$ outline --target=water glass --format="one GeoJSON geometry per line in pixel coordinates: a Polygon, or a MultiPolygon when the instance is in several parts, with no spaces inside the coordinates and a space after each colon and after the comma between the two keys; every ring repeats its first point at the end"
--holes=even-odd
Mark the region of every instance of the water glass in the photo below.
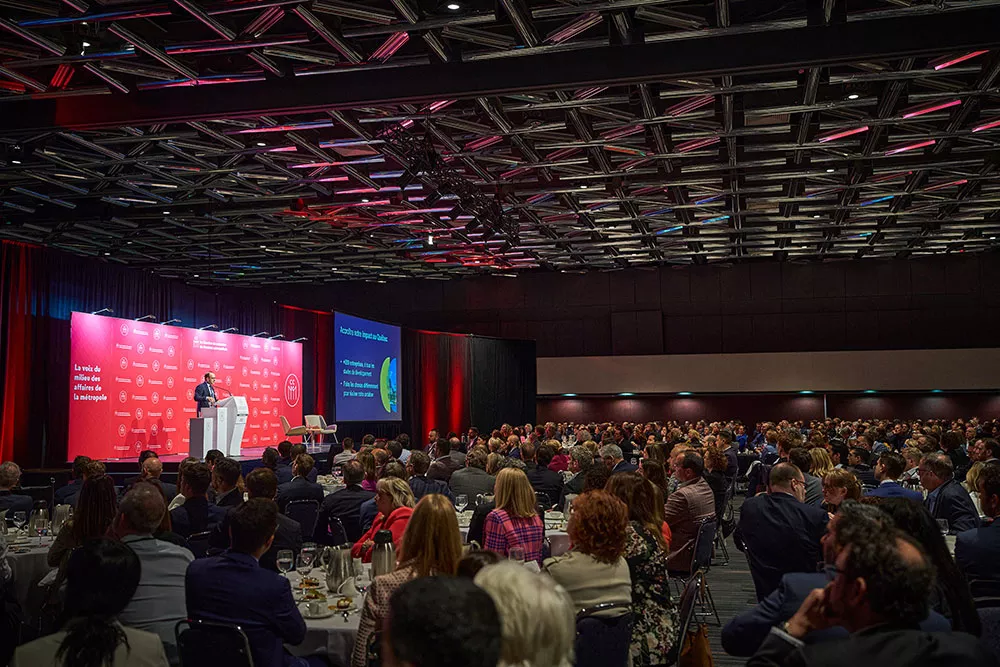
{"type": "Polygon", "coordinates": [[[355,578],[355,587],[361,594],[365,594],[371,583],[370,566],[362,565],[355,578]]]}
{"type": "Polygon", "coordinates": [[[294,558],[292,550],[284,549],[278,551],[276,558],[276,566],[281,573],[287,577],[287,573],[292,569],[294,558]]]}
{"type": "Polygon", "coordinates": [[[468,496],[464,494],[460,494],[455,497],[455,505],[458,512],[462,512],[468,505],[468,496]]]}
{"type": "Polygon", "coordinates": [[[508,555],[508,559],[513,561],[524,562],[525,558],[525,550],[521,547],[513,547],[509,549],[508,555]]]}
{"type": "Polygon", "coordinates": [[[313,553],[305,550],[300,552],[300,553],[296,562],[296,570],[303,579],[311,572],[313,563],[313,553]]]}

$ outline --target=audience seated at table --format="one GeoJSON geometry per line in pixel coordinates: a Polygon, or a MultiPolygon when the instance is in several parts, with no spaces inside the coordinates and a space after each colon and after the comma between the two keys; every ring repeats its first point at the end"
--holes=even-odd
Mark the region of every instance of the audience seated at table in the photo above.
{"type": "Polygon", "coordinates": [[[168,660],[173,664],[178,664],[175,630],[176,623],[187,617],[185,594],[185,576],[187,568],[194,557],[190,550],[155,538],[154,534],[166,512],[166,504],[161,491],[152,484],[144,481],[134,485],[123,499],[113,527],[114,536],[130,547],[139,559],[141,566],[141,575],[138,587],[128,604],[119,615],[119,621],[124,625],[157,634],[162,641],[168,660]]]}
{"type": "Polygon", "coordinates": [[[185,502],[185,497],[179,492],[182,485],[184,472],[191,464],[199,462],[197,458],[189,456],[181,461],[178,466],[177,485],[178,493],[173,498],[168,500],[168,505],[167,507],[168,513],[185,502]]]}
{"type": "Polygon", "coordinates": [[[526,468],[525,472],[532,487],[537,494],[544,494],[546,509],[556,504],[563,495],[563,478],[561,474],[548,468],[558,443],[551,444],[542,444],[537,447],[525,443],[522,447],[522,455],[526,468]]]}
{"type": "Polygon", "coordinates": [[[6,461],[0,464],[0,511],[7,510],[8,519],[16,512],[20,511],[30,513],[34,504],[32,497],[27,495],[13,493],[13,489],[18,486],[21,475],[21,468],[14,461],[6,461]]]}
{"type": "Polygon", "coordinates": [[[875,478],[878,482],[878,486],[865,492],[865,496],[886,498],[899,497],[906,498],[919,503],[923,502],[923,497],[920,492],[905,488],[899,483],[899,479],[903,473],[906,465],[906,459],[900,454],[893,451],[885,451],[880,456],[874,470],[875,478]]]}
{"type": "Polygon", "coordinates": [[[364,471],[360,463],[352,458],[345,461],[342,465],[344,487],[325,497],[319,508],[316,525],[316,541],[322,544],[331,544],[336,535],[330,531],[330,518],[337,518],[343,526],[348,541],[352,543],[358,540],[364,532],[360,517],[360,506],[367,501],[374,499],[376,493],[362,489],[361,484],[364,478],[364,471]]]}
{"type": "MultiPolygon", "coordinates": [[[[843,504],[843,510],[829,520],[822,542],[824,563],[827,569],[822,572],[791,572],[783,575],[777,588],[755,606],[731,619],[722,630],[721,640],[724,650],[731,655],[745,657],[753,655],[760,647],[773,627],[779,627],[791,618],[813,590],[826,588],[841,551],[861,537],[888,532],[894,527],[891,517],[876,507],[849,500],[843,504]]],[[[850,633],[840,625],[806,633],[801,639],[808,645],[846,638],[850,633]]],[[[927,632],[950,632],[950,622],[938,613],[930,610],[919,626],[927,632]]]]}
{"type": "Polygon", "coordinates": [[[610,473],[623,472],[633,472],[637,470],[637,466],[624,460],[622,449],[617,445],[611,444],[607,444],[600,447],[599,454],[610,473]]]}
{"type": "Polygon", "coordinates": [[[955,557],[957,564],[968,580],[984,580],[1000,584],[1000,521],[996,521],[1000,513],[1000,466],[986,465],[978,476],[978,484],[979,496],[983,514],[991,520],[980,527],[960,532],[956,538],[955,557]]]}
{"type": "Polygon", "coordinates": [[[364,563],[371,562],[375,534],[381,530],[389,530],[392,534],[392,540],[398,553],[401,538],[413,511],[415,500],[410,486],[403,480],[396,478],[383,478],[378,481],[375,499],[378,512],[370,528],[355,543],[352,548],[352,558],[361,558],[364,563]]]}
{"type": "Polygon", "coordinates": [[[150,457],[143,463],[143,470],[142,481],[148,481],[155,480],[159,482],[159,488],[167,501],[173,498],[177,493],[177,485],[162,480],[163,464],[158,457],[150,457]]]}
{"type": "Polygon", "coordinates": [[[531,572],[521,564],[508,560],[482,568],[473,581],[490,595],[499,613],[502,631],[501,657],[497,667],[571,667],[576,631],[573,605],[566,591],[550,577],[531,572]]]}
{"type": "Polygon", "coordinates": [[[240,463],[233,458],[223,457],[216,461],[212,471],[212,487],[215,492],[214,502],[217,506],[227,508],[235,507],[242,504],[244,490],[240,486],[242,471],[240,463]]]}
{"type": "MultiPolygon", "coordinates": [[[[374,494],[371,498],[361,503],[359,510],[359,515],[361,532],[367,531],[371,526],[378,511],[374,494]]],[[[379,470],[379,479],[388,478],[397,478],[407,482],[408,476],[405,466],[397,461],[393,460],[388,462],[379,470]]],[[[419,499],[415,497],[415,501],[419,499]]]]}
{"type": "Polygon", "coordinates": [[[671,570],[681,572],[689,571],[694,554],[695,541],[701,525],[705,520],[715,520],[715,499],[711,488],[702,476],[704,466],[702,457],[696,451],[686,451],[679,458],[675,476],[679,483],[678,488],[667,498],[664,513],[665,521],[669,524],[672,535],[671,550],[667,560],[671,570]]]}
{"type": "Polygon", "coordinates": [[[964,633],[930,634],[914,627],[928,613],[928,600],[934,583],[934,568],[920,549],[909,537],[898,531],[887,533],[880,531],[859,536],[839,553],[834,564],[832,585],[811,592],[783,629],[773,628],[749,662],[747,667],[768,667],[780,665],[889,665],[905,667],[939,664],[977,667],[996,664],[996,659],[976,638],[964,633]],[[802,640],[809,632],[841,625],[852,634],[847,638],[804,646],[802,640]]]}
{"type": "Polygon", "coordinates": [[[466,455],[459,451],[462,441],[455,437],[448,439],[439,439],[437,446],[437,456],[428,468],[427,475],[429,479],[442,481],[449,484],[453,473],[465,466],[466,455]]]}
{"type": "Polygon", "coordinates": [[[823,509],[832,514],[836,513],[840,505],[846,500],[858,501],[862,496],[862,489],[860,481],[850,468],[835,468],[824,476],[822,481],[823,509]]]}
{"type": "Polygon", "coordinates": [[[788,462],[797,467],[803,473],[803,477],[806,485],[804,502],[808,505],[821,507],[823,500],[822,479],[810,473],[812,465],[812,458],[808,450],[802,447],[798,446],[788,450],[788,462]]]}
{"type": "MultiPolygon", "coordinates": [[[[604,603],[630,605],[632,600],[629,567],[623,556],[625,550],[628,522],[627,508],[621,500],[605,491],[592,491],[575,497],[566,530],[574,547],[564,555],[545,559],[543,569],[570,594],[576,612],[604,603]]],[[[616,616],[627,612],[623,608],[603,615],[616,616]]]]}
{"type": "Polygon", "coordinates": [[[382,664],[388,667],[400,666],[423,667],[496,667],[500,658],[502,640],[500,619],[497,609],[489,595],[470,580],[456,577],[430,576],[408,582],[399,587],[389,600],[388,620],[384,626],[381,644],[382,664]],[[462,620],[458,623],[454,622],[455,617],[462,620]]]}
{"type": "Polygon", "coordinates": [[[449,486],[454,496],[465,495],[469,499],[470,504],[474,502],[477,495],[490,495],[494,493],[495,476],[485,472],[489,453],[485,447],[472,447],[466,456],[465,467],[457,470],[453,473],[449,482],[449,486]]]}
{"type": "Polygon", "coordinates": [[[341,466],[347,462],[355,460],[358,454],[354,451],[354,446],[355,444],[353,438],[345,437],[342,442],[342,451],[332,457],[332,461],[331,470],[335,467],[341,466]]]}
{"type": "Polygon", "coordinates": [[[758,601],[763,600],[777,587],[783,575],[792,572],[813,572],[821,558],[820,540],[826,530],[828,515],[823,509],[804,504],[805,484],[801,471],[792,464],[783,463],[774,466],[770,471],[769,492],[747,499],[742,505],[736,534],[738,543],[744,544],[758,601]]]}
{"type": "Polygon", "coordinates": [[[12,667],[58,666],[63,667],[167,667],[168,662],[160,637],[153,633],[121,625],[117,618],[133,597],[140,582],[141,572],[140,560],[128,545],[108,537],[86,541],[69,556],[66,571],[66,595],[65,622],[62,629],[18,647],[11,663],[12,667]]]}
{"type": "Polygon", "coordinates": [[[505,468],[498,473],[495,489],[495,506],[486,517],[483,530],[483,547],[497,552],[503,556],[508,556],[512,548],[521,548],[525,562],[541,563],[544,534],[544,526],[536,506],[535,494],[524,472],[516,468],[505,468]]]}
{"type": "MultiPolygon", "coordinates": [[[[462,555],[462,542],[458,527],[456,514],[450,500],[439,494],[427,494],[414,508],[399,543],[396,569],[392,572],[375,577],[365,599],[351,661],[352,667],[365,667],[369,639],[385,622],[389,606],[389,600],[397,589],[409,580],[432,575],[454,575],[462,555]]],[[[463,624],[466,619],[458,617],[463,624]]]]}
{"type": "Polygon", "coordinates": [[[147,476],[144,465],[149,458],[158,458],[158,454],[152,450],[144,450],[139,453],[137,464],[139,474],[132,477],[127,478],[119,490],[122,496],[136,483],[143,480],[147,476]]]}
{"type": "Polygon", "coordinates": [[[79,455],[74,458],[71,470],[71,478],[70,482],[54,491],[54,501],[56,505],[65,504],[75,507],[84,481],[84,477],[87,467],[92,461],[90,456],[79,455]]]}
{"type": "Polygon", "coordinates": [[[406,467],[409,478],[409,483],[416,501],[429,493],[436,493],[447,496],[450,500],[454,501],[454,497],[446,481],[430,479],[427,475],[431,460],[429,455],[425,452],[419,451],[412,452],[406,467]]]}
{"type": "Polygon", "coordinates": [[[872,488],[877,486],[877,481],[874,475],[874,471],[870,465],[870,452],[863,447],[854,447],[849,450],[848,459],[848,467],[857,477],[863,487],[872,488]]]}
{"type": "Polygon", "coordinates": [[[980,523],[978,513],[968,493],[953,476],[953,465],[950,458],[944,454],[930,453],[923,457],[918,469],[921,485],[928,491],[924,504],[935,519],[942,519],[948,521],[948,532],[954,534],[978,527],[980,523]]]}
{"type": "Polygon", "coordinates": [[[569,449],[569,459],[568,470],[574,475],[564,484],[557,508],[561,509],[565,507],[566,496],[570,494],[579,494],[583,492],[584,481],[587,473],[594,465],[594,457],[590,451],[580,443],[569,449]]]}
{"type": "Polygon", "coordinates": [[[293,478],[285,484],[279,484],[276,503],[283,513],[290,501],[311,500],[322,503],[325,494],[322,486],[309,478],[314,471],[314,460],[311,455],[303,453],[297,455],[292,463],[293,478]]]}
{"type": "Polygon", "coordinates": [[[67,521],[49,548],[47,559],[49,566],[60,568],[60,581],[66,571],[66,563],[72,551],[89,540],[105,536],[115,519],[118,509],[118,496],[113,482],[108,475],[97,475],[89,478],[84,482],[73,518],[67,521]]]}
{"type": "Polygon", "coordinates": [[[677,639],[678,627],[678,614],[670,593],[668,559],[671,533],[663,519],[663,505],[661,492],[652,482],[635,473],[618,473],[610,477],[605,490],[626,504],[629,521],[627,530],[624,555],[628,564],[632,589],[633,627],[630,649],[631,664],[635,667],[645,667],[667,663],[667,655],[677,639]]]}
{"type": "Polygon", "coordinates": [[[192,535],[213,529],[215,525],[222,521],[226,513],[225,509],[210,503],[207,494],[211,480],[211,472],[207,463],[193,462],[186,466],[181,477],[180,493],[185,497],[184,503],[171,511],[171,520],[174,532],[186,538],[192,535]]]}

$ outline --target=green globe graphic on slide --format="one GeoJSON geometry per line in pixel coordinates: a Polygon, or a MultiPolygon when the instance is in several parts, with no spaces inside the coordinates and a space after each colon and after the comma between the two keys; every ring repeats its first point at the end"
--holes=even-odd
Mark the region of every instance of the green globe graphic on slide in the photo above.
{"type": "Polygon", "coordinates": [[[397,359],[386,357],[382,363],[381,367],[379,384],[380,388],[380,394],[383,407],[387,413],[393,413],[398,412],[397,395],[398,397],[398,386],[397,359]]]}

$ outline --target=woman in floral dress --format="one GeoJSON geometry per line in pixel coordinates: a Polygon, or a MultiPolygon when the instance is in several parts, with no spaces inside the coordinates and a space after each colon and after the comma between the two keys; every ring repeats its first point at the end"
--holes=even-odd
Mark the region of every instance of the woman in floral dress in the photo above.
{"type": "Polygon", "coordinates": [[[625,557],[630,570],[634,621],[630,650],[632,667],[648,667],[666,664],[669,651],[677,640],[678,626],[678,611],[671,598],[667,570],[667,549],[661,529],[663,521],[663,500],[653,484],[637,473],[618,473],[609,478],[606,490],[623,501],[628,507],[630,523],[626,540],[625,557]]]}

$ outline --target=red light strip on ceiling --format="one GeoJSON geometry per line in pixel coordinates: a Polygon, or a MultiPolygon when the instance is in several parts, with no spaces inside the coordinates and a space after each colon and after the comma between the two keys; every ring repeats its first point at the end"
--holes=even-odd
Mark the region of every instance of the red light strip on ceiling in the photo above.
{"type": "Polygon", "coordinates": [[[674,105],[665,110],[664,115],[669,116],[679,116],[707,105],[714,103],[714,96],[710,95],[706,95],[692,98],[674,105]]]}
{"type": "Polygon", "coordinates": [[[936,71],[944,69],[951,66],[981,55],[988,53],[988,50],[978,50],[955,56],[946,56],[942,58],[930,61],[929,65],[933,66],[936,71]]]}
{"type": "Polygon", "coordinates": [[[469,142],[464,146],[464,150],[473,151],[482,149],[502,141],[502,136],[494,135],[495,136],[486,137],[469,142]]]}
{"type": "Polygon", "coordinates": [[[908,119],[920,116],[961,104],[961,99],[955,99],[945,102],[911,108],[903,111],[903,118],[908,119]]]}
{"type": "Polygon", "coordinates": [[[937,140],[932,139],[914,143],[890,148],[884,152],[885,157],[925,147],[934,145],[937,140]]]}
{"type": "Polygon", "coordinates": [[[869,127],[866,125],[856,128],[848,129],[817,137],[817,141],[820,143],[824,143],[861,133],[868,131],[869,127]]]}
{"type": "Polygon", "coordinates": [[[693,140],[681,143],[675,147],[675,151],[679,153],[688,152],[712,145],[720,141],[719,136],[693,140]]]}
{"type": "Polygon", "coordinates": [[[934,185],[924,188],[923,192],[930,192],[950,187],[961,185],[968,183],[968,179],[960,179],[953,181],[934,185]]]}
{"type": "Polygon", "coordinates": [[[997,119],[976,127],[972,131],[973,133],[990,129],[1000,127],[1000,119],[997,119]]]}
{"type": "Polygon", "coordinates": [[[398,32],[392,34],[372,55],[371,60],[377,62],[383,62],[387,60],[408,42],[410,35],[406,32],[398,32]]]}

